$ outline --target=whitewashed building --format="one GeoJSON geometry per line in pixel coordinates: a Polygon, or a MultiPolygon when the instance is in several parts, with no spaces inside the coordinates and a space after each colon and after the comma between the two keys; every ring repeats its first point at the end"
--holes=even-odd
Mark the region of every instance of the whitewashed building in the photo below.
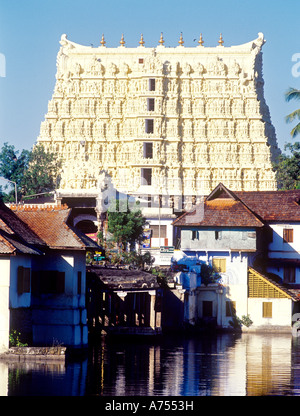
{"type": "Polygon", "coordinates": [[[281,329],[290,331],[299,311],[300,289],[299,260],[300,246],[297,245],[300,221],[300,190],[290,191],[230,192],[224,185],[220,184],[193,212],[185,213],[174,222],[174,226],[180,228],[180,249],[188,257],[197,257],[199,261],[212,266],[221,276],[217,283],[196,285],[192,289],[187,286],[186,299],[194,312],[187,316],[187,321],[192,324],[207,323],[223,328],[231,327],[235,317],[249,317],[253,323],[248,330],[262,329],[267,330],[281,329]]]}
{"type": "Polygon", "coordinates": [[[63,207],[34,208],[28,207],[18,207],[13,211],[0,202],[0,309],[0,350],[6,350],[9,345],[9,333],[13,328],[22,334],[23,342],[28,341],[34,345],[53,345],[58,344],[75,347],[84,347],[87,343],[87,333],[85,299],[86,273],[85,269],[87,249],[94,249],[98,246],[89,239],[67,225],[70,210],[63,207]]]}

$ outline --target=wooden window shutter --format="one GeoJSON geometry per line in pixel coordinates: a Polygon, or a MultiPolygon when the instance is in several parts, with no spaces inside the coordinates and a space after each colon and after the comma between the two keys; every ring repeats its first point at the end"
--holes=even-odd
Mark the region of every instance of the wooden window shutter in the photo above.
{"type": "Polygon", "coordinates": [[[213,258],[212,265],[213,267],[216,272],[225,273],[226,271],[226,259],[224,258],[213,258]]]}
{"type": "Polygon", "coordinates": [[[17,291],[19,295],[23,293],[30,293],[30,276],[31,270],[32,269],[21,266],[19,266],[17,272],[17,291]]]}
{"type": "Polygon", "coordinates": [[[283,241],[287,243],[292,242],[293,242],[293,229],[284,229],[283,232],[283,241]]]}
{"type": "Polygon", "coordinates": [[[24,268],[23,266],[19,266],[17,272],[17,290],[18,294],[22,294],[23,292],[23,280],[24,268]]]}
{"type": "Polygon", "coordinates": [[[263,317],[266,318],[272,318],[272,302],[263,302],[263,317]]]}

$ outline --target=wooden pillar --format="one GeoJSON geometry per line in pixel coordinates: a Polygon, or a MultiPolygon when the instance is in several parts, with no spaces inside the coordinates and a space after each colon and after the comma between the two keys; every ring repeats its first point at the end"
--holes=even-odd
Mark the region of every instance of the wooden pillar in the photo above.
{"type": "Polygon", "coordinates": [[[154,329],[155,329],[156,325],[156,318],[155,305],[156,295],[156,291],[149,291],[150,299],[150,327],[154,329]]]}

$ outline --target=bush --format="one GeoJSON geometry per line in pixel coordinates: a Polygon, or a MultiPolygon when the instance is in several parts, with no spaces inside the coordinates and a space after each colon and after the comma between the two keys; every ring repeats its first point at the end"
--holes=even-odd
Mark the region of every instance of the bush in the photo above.
{"type": "Polygon", "coordinates": [[[249,314],[245,315],[244,315],[240,318],[235,315],[231,321],[229,321],[229,323],[234,329],[241,328],[244,324],[244,326],[249,327],[253,324],[253,322],[250,318],[249,314]]]}
{"type": "Polygon", "coordinates": [[[9,336],[9,346],[12,347],[27,347],[28,345],[29,344],[22,343],[20,339],[21,335],[21,333],[16,331],[17,330],[12,330],[12,331],[9,336]]]}

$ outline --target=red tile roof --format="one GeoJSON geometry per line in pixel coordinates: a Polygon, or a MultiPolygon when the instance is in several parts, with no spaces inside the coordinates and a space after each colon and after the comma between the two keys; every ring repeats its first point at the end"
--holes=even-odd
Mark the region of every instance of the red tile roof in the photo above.
{"type": "Polygon", "coordinates": [[[295,222],[300,221],[300,190],[289,190],[285,191],[268,191],[246,192],[235,192],[235,195],[240,199],[254,212],[264,221],[286,221],[290,222],[295,221],[295,222]]]}
{"type": "Polygon", "coordinates": [[[263,223],[244,205],[241,201],[227,198],[218,198],[210,200],[205,199],[203,207],[200,206],[192,212],[184,214],[176,220],[172,223],[177,226],[191,226],[214,227],[248,227],[253,228],[262,227],[263,223]]]}
{"type": "Polygon", "coordinates": [[[47,245],[48,247],[56,249],[60,248],[67,249],[84,249],[87,247],[94,248],[98,247],[93,241],[68,225],[66,223],[70,213],[71,209],[65,207],[63,206],[60,210],[56,207],[38,208],[26,206],[24,209],[17,208],[16,215],[34,231],[47,245]]]}
{"type": "Polygon", "coordinates": [[[28,226],[27,224],[22,221],[19,217],[2,202],[0,200],[0,254],[12,254],[17,252],[27,254],[41,254],[40,248],[47,246],[28,226]]]}
{"type": "Polygon", "coordinates": [[[266,222],[275,221],[285,221],[287,222],[300,221],[300,190],[284,191],[254,191],[250,192],[232,191],[228,190],[223,184],[219,184],[204,201],[204,215],[199,219],[200,206],[192,212],[185,213],[172,223],[176,226],[191,226],[234,227],[262,227],[266,222]]]}

